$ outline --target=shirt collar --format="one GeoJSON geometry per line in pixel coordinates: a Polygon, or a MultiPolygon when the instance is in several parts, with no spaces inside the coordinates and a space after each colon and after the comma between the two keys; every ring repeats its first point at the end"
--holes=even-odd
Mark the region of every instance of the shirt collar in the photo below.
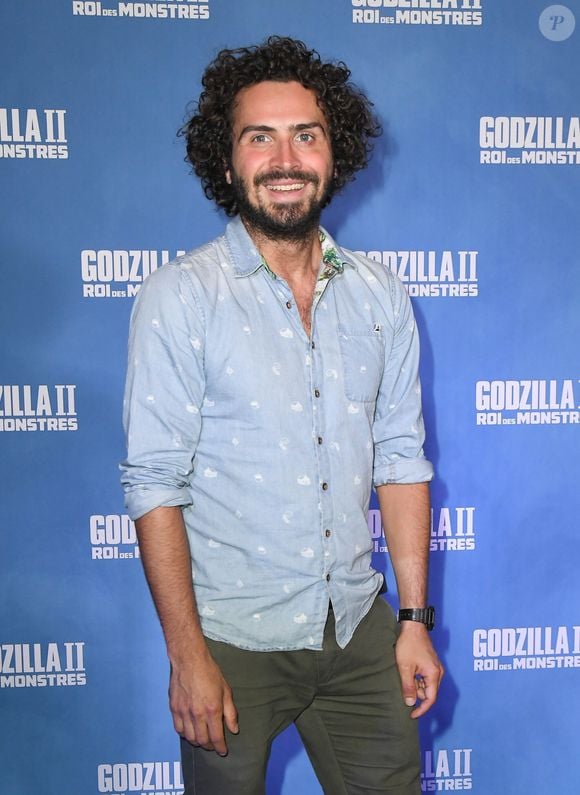
{"type": "MultiPolygon", "coordinates": [[[[261,267],[265,268],[271,275],[275,275],[269,268],[257,249],[239,216],[238,216],[227,224],[225,235],[234,271],[236,277],[243,277],[251,275],[261,267]]],[[[329,267],[341,274],[346,266],[357,269],[356,262],[352,256],[340,248],[326,230],[321,227],[319,231],[325,268],[329,267]]]]}

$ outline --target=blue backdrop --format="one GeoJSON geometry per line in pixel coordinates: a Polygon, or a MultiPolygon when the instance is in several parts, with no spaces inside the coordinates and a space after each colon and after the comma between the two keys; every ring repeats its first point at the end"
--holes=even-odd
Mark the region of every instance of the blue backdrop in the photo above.
{"type": "MultiPolygon", "coordinates": [[[[579,698],[580,634],[578,441],[580,420],[579,118],[578,0],[555,6],[541,0],[297,0],[287,2],[176,0],[172,2],[33,0],[3,4],[0,14],[0,217],[2,221],[2,366],[0,372],[0,434],[3,495],[0,511],[0,675],[2,792],[12,794],[179,793],[178,745],[167,710],[167,666],[162,638],[140,567],[134,529],[124,512],[116,465],[125,453],[120,421],[128,320],[132,299],[149,271],[217,234],[225,224],[183,164],[182,142],[175,135],[207,63],[221,47],[256,43],[272,33],[300,37],[327,57],[345,59],[383,118],[386,132],[368,169],[327,211],[323,222],[344,246],[365,252],[397,271],[410,292],[422,334],[422,373],[429,456],[434,461],[431,599],[440,609],[435,641],[448,671],[437,706],[422,721],[424,791],[471,790],[479,795],[549,795],[575,792],[579,698]]],[[[321,791],[293,730],[275,743],[268,781],[268,795],[317,795],[321,791]]],[[[378,565],[395,588],[375,505],[368,516],[378,565]]]]}

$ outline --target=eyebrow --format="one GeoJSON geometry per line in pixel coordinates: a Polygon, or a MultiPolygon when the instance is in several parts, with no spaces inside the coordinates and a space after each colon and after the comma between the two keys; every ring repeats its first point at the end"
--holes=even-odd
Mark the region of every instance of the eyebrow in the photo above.
{"type": "MultiPolygon", "coordinates": [[[[321,130],[326,137],[326,131],[321,123],[316,121],[311,122],[307,122],[290,125],[287,129],[292,132],[298,132],[317,128],[321,130]]],[[[265,132],[267,133],[276,132],[277,128],[266,125],[246,125],[241,131],[238,137],[238,143],[248,132],[265,132]]]]}

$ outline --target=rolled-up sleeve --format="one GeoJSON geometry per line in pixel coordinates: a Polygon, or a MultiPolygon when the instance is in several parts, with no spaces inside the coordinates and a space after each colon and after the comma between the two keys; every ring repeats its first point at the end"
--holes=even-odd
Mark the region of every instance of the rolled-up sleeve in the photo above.
{"type": "Polygon", "coordinates": [[[391,296],[394,320],[393,333],[393,344],[386,354],[385,367],[377,401],[373,432],[375,449],[373,479],[374,487],[388,483],[413,483],[429,481],[433,476],[433,467],[423,454],[423,447],[425,435],[421,404],[421,390],[418,372],[419,362],[419,344],[418,333],[409,297],[401,283],[393,278],[391,285],[391,296]]]}
{"type": "Polygon", "coordinates": [[[203,317],[185,271],[177,265],[169,264],[153,273],[145,282],[136,300],[132,314],[123,415],[127,444],[127,459],[120,464],[127,511],[133,520],[159,506],[185,506],[191,504],[189,485],[201,426],[201,409],[205,390],[203,360],[205,339],[203,317]]]}

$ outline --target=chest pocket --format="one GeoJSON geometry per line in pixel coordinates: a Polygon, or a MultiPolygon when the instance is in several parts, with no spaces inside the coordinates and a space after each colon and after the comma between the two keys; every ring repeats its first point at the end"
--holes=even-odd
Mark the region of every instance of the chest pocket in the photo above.
{"type": "Polygon", "coordinates": [[[375,402],[384,369],[385,341],[381,329],[374,330],[372,325],[361,327],[353,327],[340,324],[338,328],[338,335],[343,369],[345,392],[348,399],[360,402],[375,402]]]}

